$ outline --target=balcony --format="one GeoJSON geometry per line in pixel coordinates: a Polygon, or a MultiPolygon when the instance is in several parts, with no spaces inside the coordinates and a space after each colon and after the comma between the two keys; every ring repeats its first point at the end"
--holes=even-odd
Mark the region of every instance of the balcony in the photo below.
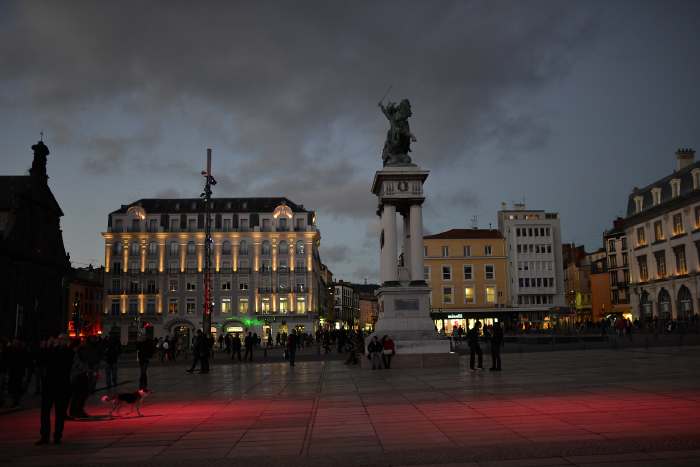
{"type": "Polygon", "coordinates": [[[274,290],[270,287],[262,287],[258,288],[258,293],[263,294],[271,294],[273,291],[274,290]]]}

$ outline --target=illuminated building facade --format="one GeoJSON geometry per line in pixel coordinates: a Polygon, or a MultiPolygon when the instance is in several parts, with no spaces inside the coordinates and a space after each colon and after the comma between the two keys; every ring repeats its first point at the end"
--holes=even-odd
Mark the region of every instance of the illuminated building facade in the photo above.
{"type": "Polygon", "coordinates": [[[644,323],[662,324],[671,320],[686,321],[697,313],[698,304],[700,257],[700,163],[694,161],[695,151],[687,148],[676,151],[677,167],[673,173],[641,189],[635,188],[628,198],[627,216],[624,220],[624,230],[630,250],[629,265],[632,314],[644,323]]]}
{"type": "Polygon", "coordinates": [[[498,227],[506,242],[508,261],[510,304],[519,310],[519,320],[525,327],[548,327],[554,320],[563,318],[566,305],[560,222],[558,213],[528,209],[524,203],[515,203],[510,210],[503,202],[502,208],[498,213],[498,227]]]}
{"type": "Polygon", "coordinates": [[[508,307],[507,259],[504,239],[499,231],[491,229],[453,229],[437,234],[424,236],[424,279],[430,288],[431,316],[439,332],[450,334],[454,328],[461,326],[465,331],[478,318],[489,325],[494,319],[509,320],[513,310],[508,307]]]}
{"type": "Polygon", "coordinates": [[[630,250],[628,247],[628,242],[624,227],[624,218],[618,218],[613,223],[613,229],[604,232],[603,237],[604,246],[607,254],[608,279],[610,291],[611,313],[621,314],[628,318],[632,318],[630,300],[630,273],[629,266],[630,250]]]}
{"type": "MultiPolygon", "coordinates": [[[[320,306],[320,260],[318,252],[320,234],[316,226],[315,213],[284,198],[219,198],[213,200],[212,217],[213,310],[211,331],[215,334],[252,331],[262,337],[295,328],[312,333],[317,325],[320,306]]],[[[102,234],[105,240],[104,331],[119,333],[123,342],[135,340],[139,328],[156,336],[177,335],[190,340],[194,330],[202,327],[205,207],[200,199],[142,199],[109,214],[107,231],[102,234]]]]}

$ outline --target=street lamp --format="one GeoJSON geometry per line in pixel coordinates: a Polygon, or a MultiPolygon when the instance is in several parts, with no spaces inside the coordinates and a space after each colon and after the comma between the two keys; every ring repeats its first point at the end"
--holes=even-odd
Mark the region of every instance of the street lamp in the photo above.
{"type": "Polygon", "coordinates": [[[212,245],[213,241],[211,235],[211,215],[212,187],[217,184],[211,173],[211,155],[212,151],[209,147],[207,150],[207,166],[206,171],[202,171],[201,174],[205,179],[204,191],[199,196],[204,200],[205,210],[205,238],[204,269],[204,304],[202,324],[204,336],[211,332],[211,315],[213,307],[211,289],[211,263],[212,245]]]}

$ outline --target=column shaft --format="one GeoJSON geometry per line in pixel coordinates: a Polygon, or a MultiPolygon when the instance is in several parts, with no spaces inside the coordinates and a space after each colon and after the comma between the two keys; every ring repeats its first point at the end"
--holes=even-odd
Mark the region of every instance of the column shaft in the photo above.
{"type": "Polygon", "coordinates": [[[384,204],[382,209],[381,218],[381,222],[383,234],[383,245],[381,251],[381,259],[380,278],[382,283],[397,280],[397,240],[396,217],[396,206],[384,204]]]}
{"type": "Polygon", "coordinates": [[[403,220],[403,244],[402,246],[404,263],[404,267],[409,271],[411,270],[411,251],[410,240],[411,236],[410,229],[410,213],[407,212],[402,216],[403,220]]]}
{"type": "Polygon", "coordinates": [[[413,204],[410,209],[410,225],[411,265],[411,281],[423,281],[424,279],[423,269],[424,261],[423,236],[422,229],[422,207],[418,204],[413,204]]]}

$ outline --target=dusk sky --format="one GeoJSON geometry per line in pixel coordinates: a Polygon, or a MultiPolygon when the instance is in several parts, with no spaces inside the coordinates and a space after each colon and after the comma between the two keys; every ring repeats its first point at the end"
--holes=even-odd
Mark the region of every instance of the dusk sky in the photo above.
{"type": "Polygon", "coordinates": [[[214,150],[215,197],[284,196],[317,212],[323,258],[338,279],[376,281],[379,267],[376,202],[369,190],[374,172],[382,166],[380,156],[388,124],[376,104],[391,84],[388,100],[411,99],[414,161],[432,172],[426,183],[425,227],[430,232],[469,226],[474,215],[483,229],[495,224],[500,202],[526,201],[529,208],[560,212],[564,242],[583,243],[590,251],[602,245],[601,234],[624,209],[630,191],[670,173],[675,166],[674,151],[680,147],[700,148],[700,1],[491,1],[154,2],[4,1],[0,1],[0,159],[2,175],[23,174],[31,166],[31,148],[42,130],[51,152],[48,163],[49,183],[65,214],[62,223],[65,245],[76,265],[102,264],[108,213],[143,197],[198,197],[207,146],[214,150]]]}

